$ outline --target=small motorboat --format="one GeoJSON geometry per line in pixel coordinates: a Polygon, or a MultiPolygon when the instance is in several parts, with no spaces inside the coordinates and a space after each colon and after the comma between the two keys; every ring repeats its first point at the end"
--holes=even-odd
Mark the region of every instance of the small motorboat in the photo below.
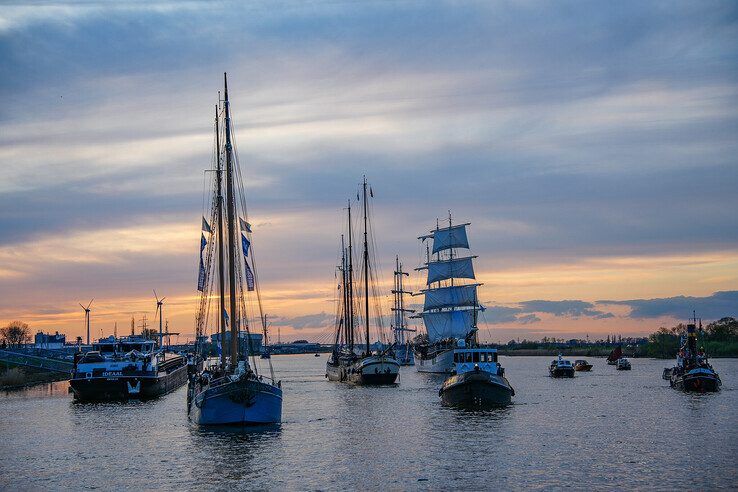
{"type": "Polygon", "coordinates": [[[630,361],[626,358],[622,357],[617,360],[616,365],[616,369],[619,370],[631,370],[631,365],[630,361]]]}
{"type": "Polygon", "coordinates": [[[315,357],[320,357],[320,354],[319,353],[315,353],[314,356],[315,357]]]}
{"type": "MultiPolygon", "coordinates": [[[[670,381],[670,386],[676,389],[687,392],[715,392],[720,391],[722,383],[720,377],[709,363],[703,349],[697,350],[697,336],[696,332],[697,320],[695,315],[692,323],[687,324],[686,340],[682,338],[682,346],[677,355],[677,361],[675,367],[664,369],[662,377],[670,381]]],[[[700,321],[700,332],[701,330],[701,319],[700,321]]]]}
{"type": "Polygon", "coordinates": [[[552,361],[549,367],[549,373],[551,377],[558,378],[573,378],[575,373],[574,366],[569,360],[564,359],[560,353],[558,357],[552,361]]]}
{"type": "Polygon", "coordinates": [[[576,360],[574,364],[574,370],[580,372],[584,371],[588,372],[591,371],[591,370],[593,366],[585,360],[576,360]]]}
{"type": "Polygon", "coordinates": [[[454,348],[452,373],[443,384],[439,391],[439,395],[445,405],[467,408],[485,408],[505,406],[511,404],[511,398],[515,393],[508,381],[504,376],[504,370],[498,362],[496,349],[484,347],[467,347],[454,348]]]}

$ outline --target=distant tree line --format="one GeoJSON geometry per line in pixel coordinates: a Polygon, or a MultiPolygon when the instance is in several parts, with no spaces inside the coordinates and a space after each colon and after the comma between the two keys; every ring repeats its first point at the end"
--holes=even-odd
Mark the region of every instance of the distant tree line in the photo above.
{"type": "MultiPolygon", "coordinates": [[[[738,320],[731,317],[726,317],[708,324],[702,330],[697,332],[698,347],[703,347],[708,356],[723,357],[738,356],[738,320]]],[[[687,328],[685,324],[679,324],[670,328],[662,327],[648,337],[648,342],[645,347],[646,355],[657,358],[674,358],[680,347],[680,337],[686,334],[687,328]]]]}

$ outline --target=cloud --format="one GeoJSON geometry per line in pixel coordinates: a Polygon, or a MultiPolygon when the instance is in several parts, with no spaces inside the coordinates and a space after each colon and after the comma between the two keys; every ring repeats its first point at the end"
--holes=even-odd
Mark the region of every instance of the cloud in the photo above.
{"type": "Polygon", "coordinates": [[[585,301],[577,300],[547,301],[543,300],[521,301],[520,306],[527,312],[532,312],[552,314],[556,316],[581,317],[583,316],[601,319],[611,317],[613,313],[607,313],[594,309],[594,304],[585,301]]]}
{"type": "Polygon", "coordinates": [[[484,314],[484,321],[493,324],[500,324],[511,323],[528,324],[540,322],[541,318],[536,314],[549,314],[554,316],[574,318],[587,317],[595,319],[605,319],[614,317],[614,314],[594,309],[595,305],[589,302],[578,300],[548,301],[544,300],[532,300],[518,303],[514,306],[496,305],[491,302],[484,314]]]}
{"type": "Polygon", "coordinates": [[[277,317],[272,321],[279,326],[286,326],[296,330],[309,329],[324,329],[333,325],[336,317],[323,312],[315,314],[310,314],[292,317],[277,317]]]}
{"type": "MultiPolygon", "coordinates": [[[[451,208],[459,218],[473,223],[469,239],[490,277],[514,262],[536,266],[526,279],[499,276],[509,288],[516,280],[540,284],[509,294],[509,299],[580,298],[587,294],[556,267],[567,256],[572,270],[595,272],[598,258],[624,257],[642,260],[642,272],[663,273],[653,256],[686,256],[738,250],[738,165],[738,112],[736,18],[734,5],[667,4],[601,1],[580,5],[575,16],[562,4],[375,2],[279,2],[190,2],[175,5],[170,2],[43,2],[37,6],[7,5],[0,17],[0,219],[0,290],[14,293],[0,300],[0,311],[13,311],[22,292],[39,292],[61,303],[69,296],[146,292],[153,286],[185,294],[194,284],[204,168],[211,162],[212,112],[224,69],[228,71],[240,155],[253,223],[271,223],[255,236],[263,282],[279,281],[284,305],[288,295],[329,298],[343,203],[367,170],[377,198],[374,207],[380,257],[418,258],[415,238],[451,208]],[[541,274],[554,271],[564,292],[543,291],[541,274]]],[[[614,316],[588,301],[528,301],[486,313],[500,323],[535,323],[544,315],[598,320],[614,316]]],[[[724,281],[704,284],[717,291],[738,277],[736,262],[725,260],[724,281]]],[[[595,291],[613,285],[614,269],[589,278],[595,291]]],[[[652,292],[635,291],[622,297],[674,295],[664,285],[652,292]]],[[[316,301],[282,313],[316,313],[322,309],[316,301]]]]}
{"type": "Polygon", "coordinates": [[[683,296],[678,296],[666,298],[640,299],[619,301],[602,300],[597,303],[629,306],[631,310],[629,314],[630,318],[649,318],[670,317],[684,320],[692,316],[692,312],[696,311],[698,317],[705,319],[719,319],[726,316],[738,316],[738,291],[721,291],[705,297],[683,296]]]}

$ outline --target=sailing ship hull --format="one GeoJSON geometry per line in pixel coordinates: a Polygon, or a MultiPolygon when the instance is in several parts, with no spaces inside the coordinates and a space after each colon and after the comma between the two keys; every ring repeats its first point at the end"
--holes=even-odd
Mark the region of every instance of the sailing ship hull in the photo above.
{"type": "Polygon", "coordinates": [[[687,392],[715,392],[720,391],[721,385],[721,381],[719,377],[715,372],[700,368],[691,370],[685,374],[672,375],[670,381],[671,386],[679,390],[687,392]]]}
{"type": "Polygon", "coordinates": [[[329,381],[340,381],[338,382],[348,381],[348,376],[351,366],[351,364],[344,363],[340,362],[336,363],[329,361],[326,365],[326,376],[329,381]]]}
{"type": "Polygon", "coordinates": [[[421,354],[415,353],[415,364],[418,372],[445,374],[450,373],[453,366],[453,348],[448,348],[450,349],[436,352],[433,357],[425,357],[421,354]]]}
{"type": "Polygon", "coordinates": [[[123,375],[103,372],[98,375],[92,374],[90,378],[85,374],[76,375],[69,381],[75,399],[81,401],[101,401],[154,398],[168,393],[177,389],[186,383],[188,378],[188,367],[183,357],[181,365],[164,372],[154,375],[147,373],[135,373],[123,375]]]}
{"type": "Polygon", "coordinates": [[[215,387],[208,387],[202,391],[196,393],[191,399],[189,416],[192,421],[200,425],[260,425],[277,423],[281,422],[282,404],[282,392],[281,388],[250,378],[243,378],[236,381],[231,381],[215,387]]]}
{"type": "Polygon", "coordinates": [[[554,378],[573,378],[575,374],[574,367],[554,367],[549,369],[550,376],[554,378]]]}
{"type": "Polygon", "coordinates": [[[483,371],[475,371],[452,376],[447,379],[439,391],[439,395],[445,405],[468,408],[484,408],[505,406],[510,404],[514,391],[505,377],[483,371]]]}
{"type": "Polygon", "coordinates": [[[391,357],[381,356],[371,356],[362,359],[353,364],[348,375],[349,381],[355,384],[366,385],[389,385],[394,384],[399,373],[399,364],[397,360],[391,357]]]}

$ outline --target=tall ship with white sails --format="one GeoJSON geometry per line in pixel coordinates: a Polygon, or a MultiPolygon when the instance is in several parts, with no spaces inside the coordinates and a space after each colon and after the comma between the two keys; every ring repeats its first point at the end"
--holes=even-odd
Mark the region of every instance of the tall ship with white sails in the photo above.
{"type": "Polygon", "coordinates": [[[200,302],[196,322],[197,340],[201,339],[208,326],[214,325],[218,332],[220,357],[216,363],[207,365],[202,371],[191,371],[188,388],[188,414],[191,421],[201,425],[255,425],[281,422],[282,404],[281,382],[276,381],[270,359],[266,359],[268,374],[260,373],[257,362],[250,347],[242,347],[242,340],[249,342],[250,320],[258,319],[255,323],[265,331],[266,319],[262,307],[251,227],[248,221],[243,181],[234,142],[227,82],[224,75],[225,88],[223,101],[216,106],[214,150],[210,175],[208,210],[209,224],[204,215],[200,246],[200,263],[198,279],[200,302]]]}
{"type": "Polygon", "coordinates": [[[431,240],[433,245],[426,246],[426,260],[425,265],[415,270],[427,270],[426,287],[418,293],[424,295],[423,311],[416,316],[422,319],[427,332],[416,338],[414,346],[416,367],[419,372],[440,373],[450,373],[453,367],[454,347],[477,343],[477,319],[479,311],[483,309],[478,300],[477,289],[481,284],[475,281],[473,259],[477,257],[468,254],[460,255],[457,250],[469,250],[469,245],[466,228],[470,223],[454,225],[449,213],[448,227],[437,226],[431,233],[418,238],[422,241],[431,240]]]}
{"type": "Polygon", "coordinates": [[[350,203],[348,209],[348,219],[347,236],[341,235],[341,265],[337,268],[340,275],[334,342],[332,352],[326,364],[326,376],[329,381],[345,381],[360,385],[386,385],[396,383],[400,364],[394,356],[394,343],[385,348],[381,343],[377,345],[377,350],[373,351],[370,342],[370,320],[374,318],[378,334],[382,335],[382,316],[374,264],[376,260],[369,244],[374,244],[374,238],[370,238],[370,224],[368,214],[368,194],[374,196],[364,177],[362,188],[362,202],[363,242],[358,283],[355,279],[353,253],[353,228],[350,203]],[[374,317],[371,316],[370,307],[373,303],[374,317]],[[357,296],[356,287],[362,287],[357,296]]]}

